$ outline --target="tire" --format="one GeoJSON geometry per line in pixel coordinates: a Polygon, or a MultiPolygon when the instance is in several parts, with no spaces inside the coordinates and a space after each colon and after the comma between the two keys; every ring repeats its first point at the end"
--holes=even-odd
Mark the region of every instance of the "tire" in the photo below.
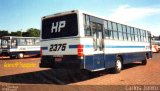
{"type": "Polygon", "coordinates": [[[115,63],[115,67],[113,69],[113,73],[120,73],[120,72],[122,69],[122,59],[119,57],[117,57],[115,63]]]}
{"type": "Polygon", "coordinates": [[[19,53],[17,56],[17,58],[21,59],[24,58],[24,54],[23,53],[19,53]]]}
{"type": "Polygon", "coordinates": [[[142,61],[142,65],[146,65],[147,63],[147,59],[143,60],[142,61]]]}

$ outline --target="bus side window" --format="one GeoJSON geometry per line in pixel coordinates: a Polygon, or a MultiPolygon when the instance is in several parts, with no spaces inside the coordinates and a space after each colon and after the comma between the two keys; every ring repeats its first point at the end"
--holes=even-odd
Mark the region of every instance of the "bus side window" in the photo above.
{"type": "Polygon", "coordinates": [[[143,29],[143,34],[144,42],[146,42],[146,34],[144,30],[143,29]]]}
{"type": "Polygon", "coordinates": [[[131,27],[127,26],[127,36],[129,41],[131,41],[131,33],[130,28],[131,27]]]}
{"type": "Polygon", "coordinates": [[[108,21],[108,33],[109,31],[108,35],[109,33],[109,38],[112,39],[113,39],[113,36],[112,25],[111,21],[108,21]]]}
{"type": "Polygon", "coordinates": [[[148,32],[147,31],[148,35],[148,41],[150,44],[151,40],[151,34],[148,32]]]}
{"type": "Polygon", "coordinates": [[[35,45],[40,45],[40,39],[35,39],[35,45]]]}
{"type": "Polygon", "coordinates": [[[100,51],[104,50],[103,49],[103,45],[102,47],[103,44],[102,39],[103,39],[103,35],[102,30],[103,32],[102,24],[97,24],[97,29],[99,41],[98,46],[100,51]]]}
{"type": "Polygon", "coordinates": [[[126,25],[124,25],[122,26],[123,32],[124,41],[125,40],[129,40],[127,38],[126,29],[126,25]]]}
{"type": "Polygon", "coordinates": [[[135,40],[137,43],[138,41],[138,39],[137,28],[134,28],[135,40]]]}
{"type": "Polygon", "coordinates": [[[18,39],[18,45],[21,46],[25,46],[26,44],[26,40],[24,39],[18,39]]]}
{"type": "Polygon", "coordinates": [[[11,47],[14,48],[17,46],[17,40],[16,39],[12,39],[11,42],[11,47]]]}
{"type": "Polygon", "coordinates": [[[132,41],[135,41],[135,38],[134,29],[135,28],[131,27],[131,37],[132,41]]]}
{"type": "Polygon", "coordinates": [[[92,22],[91,25],[92,28],[91,28],[93,32],[93,46],[96,51],[97,49],[97,36],[98,36],[96,28],[97,28],[96,24],[92,22]]]}
{"type": "Polygon", "coordinates": [[[118,36],[117,25],[116,23],[112,22],[113,32],[115,41],[116,40],[118,40],[118,36]]]}
{"type": "Polygon", "coordinates": [[[108,25],[107,21],[104,21],[104,34],[106,39],[110,39],[109,38],[111,35],[108,29],[107,28],[107,23],[108,25]]]}
{"type": "Polygon", "coordinates": [[[32,39],[26,39],[27,45],[34,45],[34,40],[32,39]]]}
{"type": "Polygon", "coordinates": [[[119,40],[123,40],[123,34],[122,31],[123,33],[122,29],[122,25],[120,24],[118,24],[118,28],[119,40]]]}
{"type": "Polygon", "coordinates": [[[148,32],[146,30],[146,42],[148,42],[148,32]]]}
{"type": "Polygon", "coordinates": [[[85,36],[91,36],[91,34],[90,23],[89,16],[87,15],[83,15],[84,25],[85,36]]]}
{"type": "Polygon", "coordinates": [[[141,41],[144,42],[143,34],[143,30],[140,29],[141,35],[141,41]]]}
{"type": "Polygon", "coordinates": [[[138,37],[140,43],[141,41],[141,33],[139,28],[138,30],[138,37]]]}

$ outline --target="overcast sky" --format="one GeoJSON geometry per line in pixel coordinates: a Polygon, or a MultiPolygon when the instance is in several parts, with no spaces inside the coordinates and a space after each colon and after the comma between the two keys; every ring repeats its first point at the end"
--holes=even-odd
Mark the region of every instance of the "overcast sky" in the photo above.
{"type": "Polygon", "coordinates": [[[15,31],[23,29],[22,30],[24,31],[29,28],[36,28],[40,29],[41,25],[41,17],[47,15],[63,11],[65,11],[77,9],[85,11],[92,13],[96,15],[105,17],[116,22],[118,22],[144,29],[151,31],[154,35],[160,35],[160,0],[0,0],[0,30],[4,30],[15,31]]]}

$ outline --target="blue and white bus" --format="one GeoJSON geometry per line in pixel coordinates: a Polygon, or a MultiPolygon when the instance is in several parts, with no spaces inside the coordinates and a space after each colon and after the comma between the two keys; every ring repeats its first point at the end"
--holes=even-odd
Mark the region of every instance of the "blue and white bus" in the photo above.
{"type": "Polygon", "coordinates": [[[148,59],[152,57],[151,46],[151,33],[148,31],[134,27],[114,22],[88,13],[77,10],[73,10],[73,11],[64,12],[51,15],[42,17],[41,44],[42,53],[40,67],[43,67],[59,69],[60,68],[83,69],[91,71],[95,71],[102,70],[109,68],[113,68],[114,72],[117,73],[121,71],[123,64],[127,64],[136,61],[140,61],[144,66],[147,62],[147,58],[148,59]]]}
{"type": "Polygon", "coordinates": [[[8,36],[4,36],[0,38],[1,42],[0,43],[0,55],[5,56],[9,56],[11,58],[22,58],[25,56],[23,55],[35,54],[40,55],[40,38],[38,37],[24,37],[8,36]]]}

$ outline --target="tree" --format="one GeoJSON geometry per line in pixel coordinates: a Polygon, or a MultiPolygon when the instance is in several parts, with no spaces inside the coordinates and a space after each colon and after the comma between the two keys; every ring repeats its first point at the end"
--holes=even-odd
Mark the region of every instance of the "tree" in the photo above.
{"type": "Polygon", "coordinates": [[[23,31],[22,36],[27,37],[39,37],[40,35],[40,30],[35,28],[31,28],[26,31],[28,32],[24,32],[23,31]]]}
{"type": "Polygon", "coordinates": [[[11,34],[9,35],[14,36],[22,36],[22,32],[20,31],[16,31],[18,32],[11,32],[11,34]]]}
{"type": "Polygon", "coordinates": [[[10,34],[10,32],[9,34],[7,30],[0,30],[0,37],[5,36],[9,36],[10,34]]]}

